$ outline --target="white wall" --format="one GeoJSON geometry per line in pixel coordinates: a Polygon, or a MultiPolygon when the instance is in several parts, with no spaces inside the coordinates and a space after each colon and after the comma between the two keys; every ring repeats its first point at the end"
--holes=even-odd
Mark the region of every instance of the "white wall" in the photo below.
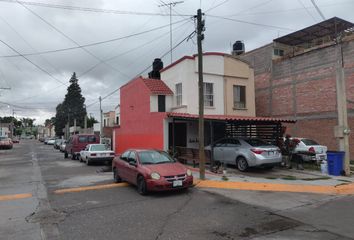
{"type": "MultiPolygon", "coordinates": [[[[172,112],[178,112],[194,114],[198,114],[198,74],[197,70],[198,64],[197,60],[186,59],[176,65],[166,70],[161,73],[161,78],[172,91],[176,94],[175,84],[182,83],[182,103],[183,107],[176,108],[176,96],[174,96],[172,112]]],[[[203,59],[203,63],[204,67],[203,71],[204,73],[203,78],[204,82],[209,82],[213,83],[214,91],[214,107],[211,108],[205,107],[205,114],[224,114],[224,102],[223,91],[224,82],[223,78],[224,66],[224,61],[223,56],[206,55],[203,59]]]]}

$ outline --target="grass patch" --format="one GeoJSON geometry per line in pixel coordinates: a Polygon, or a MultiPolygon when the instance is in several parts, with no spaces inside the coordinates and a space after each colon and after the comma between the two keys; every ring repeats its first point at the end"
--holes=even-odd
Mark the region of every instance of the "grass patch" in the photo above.
{"type": "Polygon", "coordinates": [[[272,179],[273,180],[278,178],[279,177],[271,176],[267,176],[269,177],[265,177],[265,179],[272,179]]]}
{"type": "Polygon", "coordinates": [[[309,178],[303,178],[300,180],[309,181],[322,180],[326,180],[331,179],[331,177],[325,176],[323,177],[309,178]]]}
{"type": "Polygon", "coordinates": [[[352,181],[347,180],[343,179],[339,179],[336,181],[346,182],[347,183],[351,183],[352,181]]]}
{"type": "Polygon", "coordinates": [[[224,181],[228,181],[229,180],[227,176],[222,176],[222,180],[224,181]]]}
{"type": "Polygon", "coordinates": [[[280,179],[287,180],[296,180],[298,179],[294,176],[288,176],[290,175],[286,176],[285,176],[280,179]]]}

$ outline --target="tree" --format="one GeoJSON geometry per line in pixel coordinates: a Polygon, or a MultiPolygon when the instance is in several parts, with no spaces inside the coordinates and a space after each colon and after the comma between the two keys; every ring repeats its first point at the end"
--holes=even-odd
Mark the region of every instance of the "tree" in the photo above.
{"type": "Polygon", "coordinates": [[[74,119],[76,119],[76,125],[79,126],[84,127],[84,119],[87,113],[84,103],[85,103],[85,99],[82,95],[80,86],[79,86],[77,77],[74,71],[70,80],[70,84],[67,89],[67,93],[65,96],[63,103],[59,104],[56,109],[55,127],[56,135],[60,136],[64,134],[62,130],[69,120],[69,126],[74,126],[74,119]]]}
{"type": "Polygon", "coordinates": [[[87,127],[89,128],[93,127],[94,123],[98,123],[98,122],[95,118],[90,116],[87,120],[87,127]]]}

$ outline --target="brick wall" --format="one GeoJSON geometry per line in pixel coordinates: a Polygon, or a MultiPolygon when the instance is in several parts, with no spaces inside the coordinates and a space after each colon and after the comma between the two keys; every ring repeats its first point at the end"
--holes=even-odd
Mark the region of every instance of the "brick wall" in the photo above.
{"type": "MultiPolygon", "coordinates": [[[[243,55],[242,58],[248,61],[254,69],[255,75],[256,111],[256,116],[272,116],[297,119],[297,123],[288,127],[289,133],[294,136],[309,137],[314,139],[327,146],[332,150],[338,150],[338,146],[337,141],[334,137],[333,129],[337,122],[336,93],[336,61],[335,46],[331,46],[311,51],[295,57],[281,60],[271,60],[272,56],[272,44],[270,44],[252,51],[243,55]]],[[[348,104],[349,124],[352,131],[350,140],[351,150],[351,158],[354,159],[354,40],[343,43],[343,50],[348,104]]]]}

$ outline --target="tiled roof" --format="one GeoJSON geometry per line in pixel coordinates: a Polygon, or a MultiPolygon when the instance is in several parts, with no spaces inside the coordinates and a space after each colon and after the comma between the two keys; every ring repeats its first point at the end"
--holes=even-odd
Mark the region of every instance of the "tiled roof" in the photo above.
{"type": "Polygon", "coordinates": [[[154,79],[150,79],[144,78],[143,81],[148,88],[152,94],[159,95],[173,95],[173,93],[171,89],[161,80],[154,79]]]}
{"type": "MultiPolygon", "coordinates": [[[[275,122],[281,122],[294,123],[297,121],[295,120],[278,118],[264,117],[252,117],[244,116],[224,115],[204,115],[204,119],[207,120],[211,120],[232,121],[245,121],[266,122],[270,122],[268,121],[275,122]]],[[[175,112],[171,112],[166,115],[169,117],[171,117],[183,119],[198,119],[200,115],[196,114],[180,113],[175,112]]]]}

